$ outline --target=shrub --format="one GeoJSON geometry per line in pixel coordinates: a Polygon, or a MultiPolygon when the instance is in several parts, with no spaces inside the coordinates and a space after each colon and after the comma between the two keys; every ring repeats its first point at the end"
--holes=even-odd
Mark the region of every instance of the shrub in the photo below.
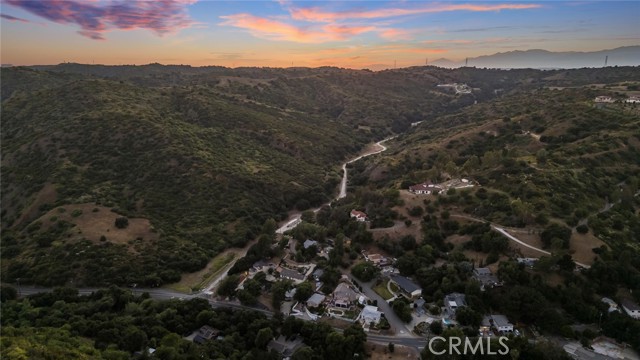
{"type": "Polygon", "coordinates": [[[581,225],[579,225],[576,229],[577,232],[581,234],[585,234],[588,233],[589,229],[587,225],[583,224],[581,225]]]}
{"type": "Polygon", "coordinates": [[[124,229],[124,228],[128,227],[129,223],[128,218],[124,217],[117,217],[115,221],[115,226],[120,229],[124,229]]]}

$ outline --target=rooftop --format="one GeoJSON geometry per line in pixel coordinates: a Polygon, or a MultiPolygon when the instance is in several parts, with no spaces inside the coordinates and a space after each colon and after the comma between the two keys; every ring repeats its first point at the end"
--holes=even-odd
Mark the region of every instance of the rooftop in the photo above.
{"type": "Polygon", "coordinates": [[[485,267],[481,268],[478,268],[474,269],[474,274],[478,275],[479,276],[483,276],[492,275],[492,273],[490,269],[485,267]]]}
{"type": "Polygon", "coordinates": [[[488,315],[483,318],[482,323],[483,326],[490,326],[492,321],[494,326],[499,327],[505,326],[512,325],[508,319],[505,315],[488,315]]]}
{"type": "Polygon", "coordinates": [[[314,293],[307,301],[308,304],[318,304],[322,303],[325,299],[326,297],[323,295],[318,293],[314,293]]]}
{"type": "Polygon", "coordinates": [[[280,268],[280,273],[282,277],[294,279],[299,280],[304,280],[305,276],[297,271],[295,270],[290,269],[286,268],[280,268]]]}
{"type": "Polygon", "coordinates": [[[457,293],[452,293],[445,296],[444,302],[449,304],[452,306],[454,303],[456,307],[466,306],[466,298],[465,294],[457,293]]]}
{"type": "Polygon", "coordinates": [[[308,239],[304,241],[303,246],[306,249],[312,246],[317,246],[317,241],[309,239],[308,239]]]}
{"type": "Polygon", "coordinates": [[[414,283],[414,282],[407,278],[399,275],[391,275],[390,277],[392,281],[396,283],[402,290],[408,293],[413,293],[414,291],[421,290],[420,286],[414,283]]]}
{"type": "Polygon", "coordinates": [[[636,303],[631,300],[627,299],[622,299],[621,301],[621,305],[630,311],[640,311],[640,306],[636,303]]]}
{"type": "Polygon", "coordinates": [[[439,186],[429,182],[425,182],[425,183],[414,185],[409,187],[409,190],[415,191],[422,190],[439,191],[443,189],[439,186]]]}

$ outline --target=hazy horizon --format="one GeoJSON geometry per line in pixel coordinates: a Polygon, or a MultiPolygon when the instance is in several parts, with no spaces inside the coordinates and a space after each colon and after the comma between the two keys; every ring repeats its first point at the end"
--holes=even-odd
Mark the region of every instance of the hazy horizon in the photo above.
{"type": "Polygon", "coordinates": [[[253,1],[231,2],[184,0],[170,0],[154,2],[101,0],[86,2],[71,0],[34,1],[7,0],[2,3],[2,63],[16,65],[46,65],[66,62],[109,65],[162,63],[198,66],[251,67],[313,67],[332,66],[357,69],[379,69],[423,65],[442,58],[460,62],[467,58],[519,50],[533,50],[590,52],[640,44],[635,15],[640,12],[640,3],[627,1],[603,2],[470,1],[466,2],[329,2],[253,1]]]}

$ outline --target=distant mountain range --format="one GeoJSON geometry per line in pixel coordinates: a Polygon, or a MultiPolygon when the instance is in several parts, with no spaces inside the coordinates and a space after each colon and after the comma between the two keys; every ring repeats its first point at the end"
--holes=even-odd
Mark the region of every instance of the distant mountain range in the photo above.
{"type": "MultiPolygon", "coordinates": [[[[538,49],[522,51],[513,51],[482,56],[472,58],[468,58],[467,66],[477,67],[498,68],[525,68],[548,69],[592,67],[603,67],[605,64],[605,58],[608,56],[607,66],[636,66],[640,65],[640,46],[628,46],[608,50],[604,50],[592,52],[552,52],[538,49]]],[[[465,61],[458,62],[443,58],[433,61],[430,65],[449,68],[453,68],[465,66],[465,61]]]]}

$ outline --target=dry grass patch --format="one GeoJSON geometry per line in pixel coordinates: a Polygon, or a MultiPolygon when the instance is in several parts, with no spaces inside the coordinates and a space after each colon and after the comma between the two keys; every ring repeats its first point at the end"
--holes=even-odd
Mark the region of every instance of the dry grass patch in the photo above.
{"type": "Polygon", "coordinates": [[[592,249],[606,244],[603,241],[599,239],[590,231],[589,233],[585,234],[573,233],[571,237],[570,244],[570,248],[573,257],[575,261],[580,262],[584,264],[591,265],[594,261],[596,254],[593,253],[592,249]]]}
{"type": "Polygon", "coordinates": [[[125,229],[120,229],[115,226],[115,219],[122,216],[113,212],[109,208],[89,203],[83,204],[70,204],[54,208],[38,219],[42,224],[42,228],[44,231],[61,219],[74,225],[69,231],[72,240],[85,239],[98,243],[103,235],[107,241],[118,244],[126,244],[132,240],[141,239],[145,241],[154,240],[158,238],[158,234],[154,232],[151,224],[148,219],[140,218],[129,218],[129,224],[125,229]]]}
{"type": "Polygon", "coordinates": [[[179,282],[167,285],[167,288],[186,293],[189,293],[194,290],[196,291],[201,289],[212,281],[212,279],[222,271],[226,265],[228,265],[237,255],[233,252],[229,251],[220,254],[213,258],[202,270],[191,273],[182,274],[181,279],[179,282]]]}

